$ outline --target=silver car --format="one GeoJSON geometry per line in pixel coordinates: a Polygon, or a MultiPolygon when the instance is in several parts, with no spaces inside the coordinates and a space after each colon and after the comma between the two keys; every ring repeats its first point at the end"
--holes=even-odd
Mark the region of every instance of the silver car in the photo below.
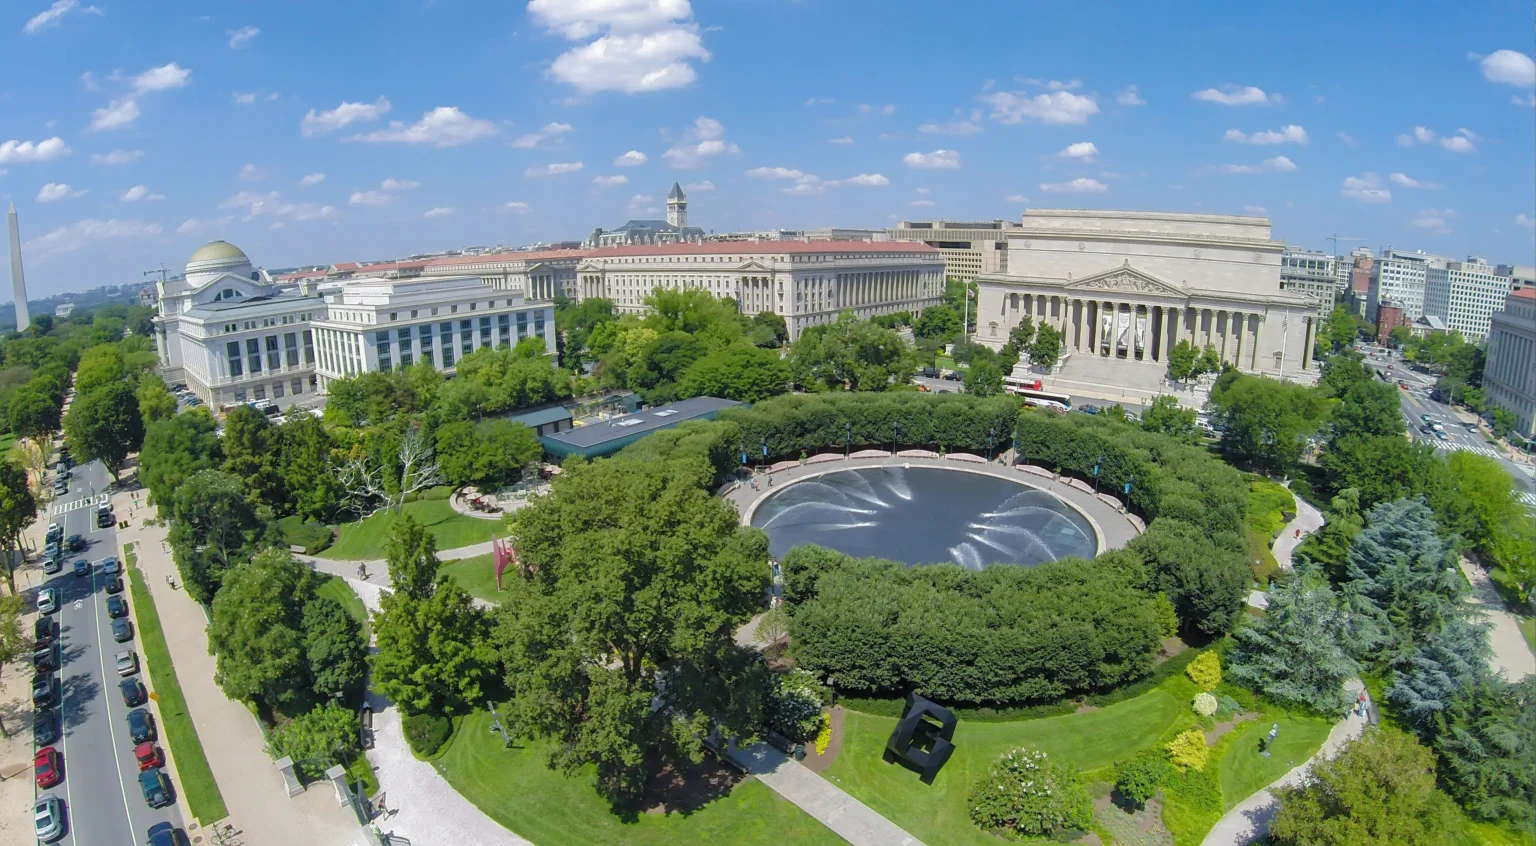
{"type": "Polygon", "coordinates": [[[120,676],[124,677],[133,675],[139,671],[139,664],[138,657],[135,651],[129,650],[117,652],[115,661],[116,669],[120,676]]]}
{"type": "Polygon", "coordinates": [[[38,800],[34,807],[35,836],[39,840],[46,842],[52,842],[61,838],[64,833],[64,812],[62,804],[57,797],[48,793],[38,800]]]}

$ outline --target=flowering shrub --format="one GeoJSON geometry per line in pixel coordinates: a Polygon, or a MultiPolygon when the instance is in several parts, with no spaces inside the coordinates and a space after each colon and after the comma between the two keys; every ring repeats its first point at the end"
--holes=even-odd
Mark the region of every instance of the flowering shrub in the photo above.
{"type": "Polygon", "coordinates": [[[1124,797],[1131,800],[1139,807],[1144,806],[1146,801],[1155,795],[1171,772],[1171,768],[1167,756],[1161,750],[1148,749],[1140,752],[1132,759],[1117,766],[1115,786],[1124,797]]]}
{"type": "Polygon", "coordinates": [[[1060,829],[1085,829],[1090,825],[1093,812],[1092,802],[1074,770],[1049,759],[1047,753],[1030,747],[1022,747],[1003,754],[993,766],[988,774],[973,785],[968,798],[972,823],[985,830],[1002,830],[1029,836],[1044,836],[1060,829]]]}
{"type": "Polygon", "coordinates": [[[1182,771],[1186,770],[1203,771],[1209,756],[1209,748],[1206,744],[1204,733],[1196,728],[1180,734],[1166,746],[1172,764],[1182,771]]]}
{"type": "Polygon", "coordinates": [[[830,743],[832,732],[831,722],[829,719],[823,721],[822,727],[815,740],[815,747],[817,755],[824,755],[830,743]]]}
{"type": "Polygon", "coordinates": [[[1203,690],[1214,690],[1220,683],[1222,676],[1222,670],[1219,657],[1213,651],[1208,651],[1201,654],[1186,667],[1186,675],[1199,687],[1203,690]]]}
{"type": "Polygon", "coordinates": [[[1203,692],[1196,695],[1193,700],[1192,706],[1194,711],[1199,715],[1208,717],[1213,715],[1217,712],[1219,703],[1215,696],[1207,692],[1203,692]]]}
{"type": "Polygon", "coordinates": [[[816,737],[828,719],[823,712],[822,688],[812,673],[797,669],[777,676],[765,707],[765,723],[769,728],[796,743],[804,742],[816,737]]]}

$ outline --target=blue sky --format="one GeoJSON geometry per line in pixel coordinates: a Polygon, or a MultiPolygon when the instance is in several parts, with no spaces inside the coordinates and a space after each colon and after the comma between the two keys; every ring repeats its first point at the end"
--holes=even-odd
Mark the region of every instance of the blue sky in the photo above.
{"type": "Polygon", "coordinates": [[[1529,3],[975,3],[958,6],[885,0],[535,0],[528,2],[127,3],[122,0],[11,0],[0,16],[0,201],[15,201],[21,216],[31,293],[41,295],[130,280],[162,262],[176,269],[201,242],[223,236],[269,267],[377,258],[465,245],[575,239],[635,216],[657,216],[673,180],[689,185],[691,222],[708,230],[835,225],[881,227],[903,218],[1014,219],[1029,205],[1267,214],[1277,238],[1312,248],[1386,245],[1530,265],[1536,216],[1536,83],[1529,3]]]}

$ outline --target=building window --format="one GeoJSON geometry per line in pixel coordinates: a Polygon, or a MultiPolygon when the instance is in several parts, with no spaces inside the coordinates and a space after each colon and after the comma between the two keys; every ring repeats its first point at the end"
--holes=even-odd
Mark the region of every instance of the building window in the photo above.
{"type": "Polygon", "coordinates": [[[303,394],[303,379],[293,379],[291,382],[291,391],[295,396],[303,394]]]}
{"type": "Polygon", "coordinates": [[[246,392],[244,388],[239,388],[234,393],[234,398],[237,403],[246,403],[246,392]]]}
{"type": "Polygon", "coordinates": [[[481,341],[481,347],[486,348],[492,346],[491,317],[481,317],[479,320],[479,329],[481,341]]]}
{"type": "Polygon", "coordinates": [[[295,367],[299,365],[299,354],[296,333],[287,333],[284,337],[286,356],[286,362],[289,367],[295,367]]]}
{"type": "Polygon", "coordinates": [[[241,358],[240,345],[239,341],[232,341],[227,343],[226,349],[228,358],[229,375],[234,378],[238,378],[243,375],[243,371],[241,358]]]}
{"type": "Polygon", "coordinates": [[[267,362],[269,371],[275,371],[281,369],[281,356],[279,351],[277,335],[266,336],[265,340],[267,353],[267,362]]]}
{"type": "Polygon", "coordinates": [[[253,374],[257,373],[261,371],[261,355],[260,344],[258,340],[253,338],[246,341],[247,362],[249,371],[253,374]]]}
{"type": "Polygon", "coordinates": [[[528,316],[526,312],[519,312],[517,315],[517,335],[519,341],[528,336],[527,318],[528,316]]]}
{"type": "Polygon", "coordinates": [[[542,310],[535,313],[535,334],[542,339],[545,337],[545,314],[542,310]]]}
{"type": "Polygon", "coordinates": [[[389,331],[377,331],[375,336],[376,352],[380,370],[386,372],[392,369],[391,347],[389,331]]]}
{"type": "Polygon", "coordinates": [[[254,389],[254,396],[257,401],[261,401],[266,399],[266,393],[265,386],[261,385],[257,385],[254,389]]]}
{"type": "Polygon", "coordinates": [[[502,346],[511,346],[510,333],[510,316],[506,314],[502,314],[498,316],[498,324],[499,344],[502,346]]]}
{"type": "Polygon", "coordinates": [[[273,385],[273,399],[279,399],[284,397],[284,385],[279,382],[273,385]]]}
{"type": "Polygon", "coordinates": [[[304,352],[304,361],[305,365],[313,365],[314,361],[314,346],[312,330],[307,329],[303,331],[304,352]]]}
{"type": "Polygon", "coordinates": [[[468,355],[474,350],[473,339],[472,322],[467,319],[460,321],[459,328],[460,328],[461,350],[462,355],[468,355]]]}

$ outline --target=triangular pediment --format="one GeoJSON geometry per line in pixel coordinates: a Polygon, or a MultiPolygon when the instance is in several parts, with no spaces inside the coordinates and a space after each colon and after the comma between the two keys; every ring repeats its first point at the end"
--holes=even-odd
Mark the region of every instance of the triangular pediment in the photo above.
{"type": "Polygon", "coordinates": [[[577,268],[577,272],[601,272],[605,270],[605,266],[603,264],[589,260],[580,263],[577,268]]]}
{"type": "Polygon", "coordinates": [[[1063,287],[1069,290],[1090,290],[1128,292],[1184,297],[1188,296],[1188,291],[1181,286],[1171,283],[1145,271],[1126,265],[1076,280],[1063,287]]]}
{"type": "Polygon", "coordinates": [[[772,268],[755,260],[750,260],[737,266],[736,270],[740,271],[763,272],[772,272],[772,268]]]}

